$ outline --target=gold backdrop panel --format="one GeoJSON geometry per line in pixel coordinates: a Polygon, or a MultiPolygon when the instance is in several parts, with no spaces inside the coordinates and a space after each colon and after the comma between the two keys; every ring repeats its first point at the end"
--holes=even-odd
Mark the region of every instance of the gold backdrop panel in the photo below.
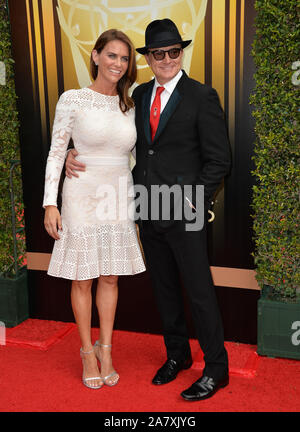
{"type": "MultiPolygon", "coordinates": [[[[188,74],[204,82],[204,21],[208,0],[58,0],[57,10],[62,36],[62,48],[65,89],[83,87],[88,86],[91,82],[89,71],[89,61],[90,53],[97,38],[104,31],[110,28],[118,28],[125,32],[131,39],[136,47],[144,46],[145,41],[144,36],[146,27],[150,21],[167,17],[173,20],[177,25],[184,40],[192,39],[193,43],[184,50],[184,68],[188,74]]],[[[138,83],[145,82],[152,78],[152,73],[145,61],[144,56],[137,54],[138,74],[138,83]]]]}
{"type": "MultiPolygon", "coordinates": [[[[146,26],[151,20],[169,17],[176,23],[184,40],[192,39],[192,43],[185,49],[183,67],[192,78],[211,85],[217,90],[223,107],[227,115],[229,132],[232,148],[235,144],[235,113],[243,101],[245,0],[42,0],[26,0],[26,5],[33,92],[36,107],[40,112],[43,141],[50,137],[56,101],[63,90],[88,86],[91,82],[89,67],[90,53],[98,36],[109,28],[118,28],[127,33],[137,48],[145,45],[144,35],[146,26]]],[[[136,53],[138,72],[137,85],[152,79],[152,74],[143,56],[136,53]]]]}

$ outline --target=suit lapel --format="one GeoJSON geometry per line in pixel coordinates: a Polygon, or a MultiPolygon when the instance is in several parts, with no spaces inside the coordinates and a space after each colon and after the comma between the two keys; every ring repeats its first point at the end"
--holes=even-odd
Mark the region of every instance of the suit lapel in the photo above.
{"type": "Polygon", "coordinates": [[[172,93],[160,117],[160,119],[158,127],[153,142],[155,142],[166,126],[170,118],[182,97],[176,87],[172,93]]]}
{"type": "Polygon", "coordinates": [[[144,93],[142,97],[142,101],[143,119],[143,126],[145,135],[150,145],[151,144],[151,140],[150,119],[150,104],[152,91],[154,83],[154,80],[149,83],[150,84],[148,88],[144,93]]]}

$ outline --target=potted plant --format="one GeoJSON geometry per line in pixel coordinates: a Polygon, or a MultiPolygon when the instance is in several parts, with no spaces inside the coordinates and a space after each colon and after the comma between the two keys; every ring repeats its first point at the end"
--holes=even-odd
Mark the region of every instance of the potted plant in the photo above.
{"type": "Polygon", "coordinates": [[[297,13],[297,0],[256,0],[255,7],[257,12],[256,21],[256,34],[253,46],[253,56],[256,68],[255,79],[256,85],[254,93],[251,97],[251,102],[254,106],[256,140],[254,154],[255,169],[253,173],[257,181],[253,188],[253,206],[255,250],[254,255],[258,282],[262,290],[258,305],[258,354],[300,359],[300,265],[299,218],[300,213],[299,198],[300,171],[299,166],[300,155],[299,144],[299,91],[298,82],[295,78],[293,69],[300,51],[300,40],[299,17],[297,13]]]}
{"type": "Polygon", "coordinates": [[[0,146],[1,150],[0,163],[0,322],[7,327],[15,326],[28,317],[28,300],[27,273],[25,257],[24,210],[23,208],[22,187],[18,132],[18,114],[16,108],[16,94],[15,94],[13,61],[11,54],[10,29],[7,6],[5,0],[0,0],[0,103],[0,146]]]}

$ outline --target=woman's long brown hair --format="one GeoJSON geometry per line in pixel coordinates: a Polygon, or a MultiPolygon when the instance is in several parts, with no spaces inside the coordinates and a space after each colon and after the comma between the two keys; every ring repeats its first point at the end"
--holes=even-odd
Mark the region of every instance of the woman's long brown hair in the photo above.
{"type": "MultiPolygon", "coordinates": [[[[135,54],[135,50],[133,44],[126,34],[119,30],[115,29],[111,29],[102,33],[97,40],[93,49],[100,53],[108,42],[115,40],[119,40],[123,42],[128,46],[129,52],[129,56],[128,67],[126,72],[122,78],[118,81],[117,86],[117,91],[120,98],[120,108],[123,113],[134,107],[134,103],[132,99],[128,94],[129,89],[133,84],[136,80],[137,75],[137,71],[135,54]]],[[[90,70],[92,78],[95,80],[98,72],[98,68],[94,62],[91,53],[90,62],[90,70]]]]}

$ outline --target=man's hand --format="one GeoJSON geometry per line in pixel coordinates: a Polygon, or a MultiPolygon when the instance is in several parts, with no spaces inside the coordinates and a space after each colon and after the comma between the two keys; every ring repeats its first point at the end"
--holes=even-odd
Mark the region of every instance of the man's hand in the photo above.
{"type": "Polygon", "coordinates": [[[78,171],[85,171],[85,164],[81,163],[74,158],[78,155],[78,153],[75,149],[71,149],[68,153],[66,160],[66,176],[71,179],[73,177],[71,176],[79,177],[79,175],[75,172],[78,171]]]}
{"type": "Polygon", "coordinates": [[[51,206],[46,206],[45,211],[44,224],[45,228],[50,236],[54,238],[56,240],[60,239],[59,235],[58,234],[58,229],[62,230],[62,227],[61,216],[56,206],[50,205],[51,206]]]}

